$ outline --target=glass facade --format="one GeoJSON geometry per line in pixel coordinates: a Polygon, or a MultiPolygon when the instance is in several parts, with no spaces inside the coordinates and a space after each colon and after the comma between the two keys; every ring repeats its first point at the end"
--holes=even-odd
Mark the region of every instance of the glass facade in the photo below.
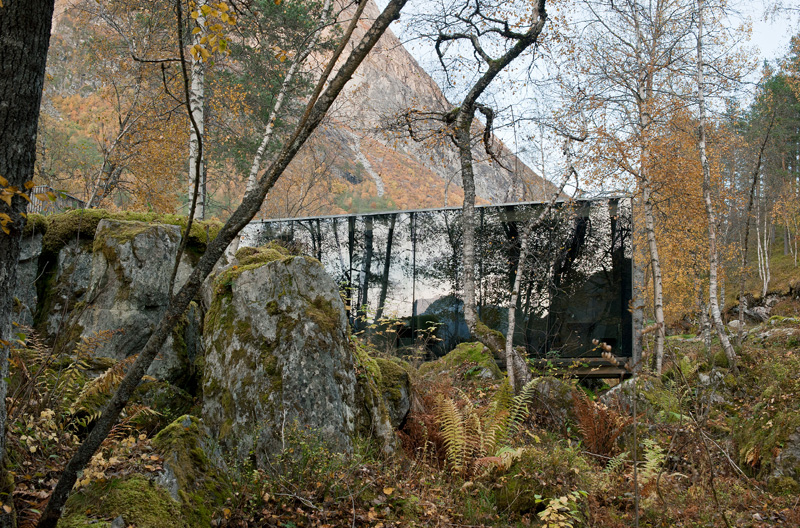
{"type": "MultiPolygon", "coordinates": [[[[463,264],[461,260],[461,208],[438,209],[255,222],[247,226],[241,245],[259,245],[274,239],[293,244],[320,261],[341,287],[353,329],[377,336],[391,334],[392,346],[406,346],[423,338],[427,329],[435,327],[435,344],[428,341],[431,355],[442,355],[469,337],[463,314],[463,264]]],[[[517,308],[514,343],[525,347],[532,357],[599,357],[593,339],[610,344],[616,356],[631,357],[633,332],[629,306],[632,292],[631,203],[629,198],[609,199],[558,203],[533,230],[517,308]]],[[[519,238],[526,222],[539,217],[545,204],[526,204],[476,207],[476,294],[481,320],[490,327],[507,334],[508,305],[519,258],[519,238]]]]}

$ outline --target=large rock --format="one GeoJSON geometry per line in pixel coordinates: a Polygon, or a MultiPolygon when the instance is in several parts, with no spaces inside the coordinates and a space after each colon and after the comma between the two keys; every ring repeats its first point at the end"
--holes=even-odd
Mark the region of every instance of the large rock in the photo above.
{"type": "Polygon", "coordinates": [[[239,264],[219,274],[215,280],[215,292],[205,320],[204,335],[206,352],[203,385],[203,418],[212,432],[226,448],[243,460],[253,451],[260,463],[282,450],[282,433],[295,425],[309,428],[324,439],[333,450],[351,452],[354,429],[354,401],[356,383],[353,357],[348,344],[348,324],[338,288],[319,262],[311,258],[290,256],[279,247],[258,248],[246,248],[236,253],[239,264]]]}
{"type": "Polygon", "coordinates": [[[33,325],[37,301],[37,294],[35,283],[38,273],[38,258],[41,253],[43,234],[35,233],[29,236],[25,236],[21,239],[19,262],[17,268],[17,282],[14,294],[14,309],[15,313],[14,318],[15,322],[29,327],[33,325]]]}
{"type": "Polygon", "coordinates": [[[769,480],[771,487],[777,491],[790,491],[794,493],[800,492],[800,426],[789,435],[780,452],[774,461],[774,468],[769,480]]]}
{"type": "MultiPolygon", "coordinates": [[[[169,284],[181,236],[180,227],[172,225],[104,219],[98,224],[93,243],[91,275],[88,290],[84,296],[85,307],[74,316],[72,333],[87,337],[102,331],[114,331],[113,335],[98,348],[96,355],[120,360],[141,351],[169,304],[169,284]]],[[[198,330],[200,315],[197,310],[188,310],[185,320],[167,341],[148,373],[160,379],[173,381],[185,376],[192,366],[191,350],[195,352],[200,348],[198,330]]],[[[188,276],[191,268],[183,259],[174,285],[176,290],[188,276]]],[[[62,258],[63,250],[59,255],[59,263],[62,258]]]]}
{"type": "Polygon", "coordinates": [[[70,240],[57,254],[54,270],[45,270],[45,296],[40,301],[41,322],[39,326],[50,340],[56,340],[65,335],[70,317],[74,317],[84,306],[84,297],[90,286],[92,267],[92,245],[91,240],[70,240]]]}

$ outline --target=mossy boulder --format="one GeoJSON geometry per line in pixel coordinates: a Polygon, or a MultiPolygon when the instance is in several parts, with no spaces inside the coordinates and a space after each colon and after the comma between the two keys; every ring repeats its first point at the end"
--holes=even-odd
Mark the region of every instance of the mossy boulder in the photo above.
{"type": "Polygon", "coordinates": [[[125,526],[135,526],[139,528],[191,528],[202,525],[189,523],[182,514],[179,503],[171,497],[166,489],[140,475],[133,475],[125,478],[115,478],[101,482],[94,482],[84,489],[72,494],[66,504],[64,512],[58,524],[58,528],[83,528],[87,526],[110,527],[109,519],[115,519],[121,516],[125,526]]]}
{"type": "MultiPolygon", "coordinates": [[[[81,336],[88,336],[101,331],[111,330],[115,333],[97,349],[96,355],[120,360],[139,352],[147,341],[169,304],[169,285],[181,237],[179,226],[119,220],[102,219],[98,223],[94,237],[90,286],[85,296],[86,307],[77,314],[73,324],[79,327],[81,336]]],[[[195,350],[200,346],[195,343],[188,345],[185,340],[192,337],[172,335],[167,341],[148,373],[162,380],[175,381],[184,376],[191,367],[187,346],[195,350]]],[[[179,288],[192,269],[185,258],[179,267],[175,288],[179,288]]],[[[199,326],[200,312],[189,310],[186,317],[194,318],[193,328],[199,326]]]]}
{"type": "Polygon", "coordinates": [[[549,500],[569,495],[572,491],[589,491],[592,480],[591,467],[581,456],[579,451],[564,447],[557,443],[525,448],[516,458],[506,471],[497,470],[493,476],[496,486],[495,498],[498,511],[506,511],[521,515],[527,513],[543,510],[549,500]]]}
{"type": "Polygon", "coordinates": [[[213,297],[204,324],[205,360],[203,383],[203,418],[220,443],[242,460],[253,452],[260,463],[282,450],[281,433],[289,423],[309,428],[326,438],[333,448],[346,452],[351,451],[354,420],[355,366],[348,340],[349,329],[344,307],[336,285],[318,261],[307,257],[292,256],[276,251],[260,251],[260,257],[222,271],[215,279],[213,297]]]}
{"type": "MultiPolygon", "coordinates": [[[[78,241],[91,241],[95,239],[97,230],[103,220],[143,223],[152,225],[157,224],[176,226],[180,229],[185,229],[187,224],[187,217],[178,215],[128,211],[124,212],[112,212],[101,209],[84,209],[70,211],[42,218],[35,218],[36,230],[44,232],[43,250],[46,255],[55,255],[68,243],[78,241]]],[[[189,236],[187,247],[189,254],[202,254],[205,250],[209,241],[214,239],[218,233],[222,224],[218,221],[194,221],[189,236]]]]}
{"type": "Polygon", "coordinates": [[[397,361],[391,359],[381,358],[375,359],[381,375],[379,383],[379,387],[387,408],[391,422],[392,427],[396,429],[400,428],[404,422],[410,410],[411,404],[411,384],[409,375],[406,369],[397,361]]]}
{"type": "Polygon", "coordinates": [[[383,376],[379,361],[388,361],[377,359],[371,356],[367,348],[357,341],[353,341],[352,349],[356,364],[357,378],[355,394],[355,411],[354,418],[356,434],[363,438],[371,438],[377,442],[381,451],[387,455],[395,452],[398,446],[395,430],[399,422],[393,420],[385,393],[383,376]]]}
{"type": "Polygon", "coordinates": [[[488,379],[501,379],[503,376],[495,360],[494,355],[490,348],[479,342],[472,343],[462,343],[446,355],[434,361],[423,363],[419,369],[419,374],[426,378],[435,379],[443,375],[451,375],[460,369],[465,369],[467,377],[476,377],[488,379]]]}
{"type": "Polygon", "coordinates": [[[212,447],[207,428],[200,419],[194,416],[184,415],[160,431],[153,441],[154,445],[164,458],[163,471],[156,480],[158,484],[165,488],[173,500],[178,501],[183,517],[187,520],[189,527],[210,526],[227,498],[231,496],[232,491],[225,477],[220,455],[212,447]]]}

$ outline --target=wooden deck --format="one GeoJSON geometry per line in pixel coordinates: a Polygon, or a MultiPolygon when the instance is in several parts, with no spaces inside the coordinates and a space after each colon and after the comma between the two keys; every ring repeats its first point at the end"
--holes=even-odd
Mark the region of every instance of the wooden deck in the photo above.
{"type": "Polygon", "coordinates": [[[626,368],[626,363],[631,358],[618,358],[617,365],[604,358],[592,357],[584,358],[570,358],[538,359],[532,361],[533,368],[541,372],[558,376],[566,376],[581,379],[618,379],[631,377],[632,372],[626,368]]]}

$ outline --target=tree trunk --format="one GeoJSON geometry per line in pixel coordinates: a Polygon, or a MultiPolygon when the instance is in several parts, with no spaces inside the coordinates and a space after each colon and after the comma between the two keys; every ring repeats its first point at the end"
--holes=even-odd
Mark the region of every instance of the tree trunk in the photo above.
{"type": "Polygon", "coordinates": [[[359,275],[359,294],[357,312],[356,329],[363,329],[367,327],[367,313],[369,282],[369,277],[373,253],[373,217],[367,214],[364,218],[365,227],[364,238],[365,249],[364,257],[359,275]]]}
{"type": "MultiPolygon", "coordinates": [[[[23,190],[26,182],[33,181],[36,150],[37,128],[54,5],[54,0],[6,0],[0,10],[0,138],[0,175],[8,181],[8,186],[23,190]]],[[[20,196],[14,196],[10,206],[0,201],[0,212],[9,216],[13,222],[7,225],[9,233],[0,232],[0,337],[0,473],[0,482],[5,483],[5,444],[7,419],[6,406],[9,343],[12,339],[12,301],[17,279],[17,267],[20,250],[20,242],[25,222],[26,201],[20,196]]],[[[14,513],[0,509],[0,526],[13,526],[14,513]]],[[[0,499],[4,506],[11,505],[10,496],[2,495],[0,499]]],[[[12,489],[0,489],[0,493],[10,493],[12,489]]]]}
{"type": "Polygon", "coordinates": [[[645,180],[642,185],[644,207],[645,227],[648,244],[653,281],[654,318],[657,326],[655,334],[655,363],[656,373],[660,375],[662,370],[663,364],[665,329],[665,323],[663,307],[663,288],[661,266],[656,241],[654,211],[652,200],[652,192],[649,181],[645,180]]]}
{"type": "Polygon", "coordinates": [[[711,198],[710,166],[706,150],[706,112],[704,95],[703,16],[703,0],[697,0],[698,9],[697,60],[697,80],[699,113],[698,146],[703,174],[702,190],[708,221],[709,265],[709,306],[712,320],[716,329],[718,337],[726,355],[731,369],[736,371],[736,354],[727,334],[721,317],[717,294],[718,280],[717,222],[716,215],[711,198]]]}
{"type": "Polygon", "coordinates": [[[392,214],[388,233],[384,264],[381,282],[381,290],[375,317],[373,322],[377,324],[383,316],[385,302],[388,289],[389,279],[389,275],[391,262],[392,247],[397,214],[392,214]]]}
{"type": "Polygon", "coordinates": [[[471,147],[471,128],[474,117],[474,108],[470,109],[462,107],[456,121],[456,131],[455,138],[459,151],[464,199],[462,213],[462,247],[464,315],[466,324],[471,334],[475,336],[478,320],[475,290],[475,189],[472,152],[471,147]]]}
{"type": "MultiPolygon", "coordinates": [[[[206,178],[204,156],[204,127],[204,111],[205,63],[203,57],[198,53],[192,53],[191,64],[191,84],[189,94],[189,105],[193,120],[189,125],[189,168],[188,172],[189,190],[189,196],[192,197],[194,182],[197,182],[197,200],[193,219],[201,220],[205,219],[206,195],[206,178]]],[[[202,9],[206,4],[205,0],[200,0],[196,3],[199,14],[196,20],[196,28],[204,29],[205,18],[202,13],[202,9]]],[[[192,44],[200,46],[203,35],[203,30],[192,35],[192,44]]]]}
{"type": "MultiPolygon", "coordinates": [[[[310,101],[305,114],[275,160],[267,170],[254,191],[246,194],[240,205],[221,229],[216,238],[212,241],[185,283],[174,297],[152,334],[121,382],[117,391],[111,398],[92,430],[65,468],[39,521],[38,528],[55,528],[69,494],[78,476],[105,439],[145,373],[190,303],[198,294],[203,282],[230,243],[255,215],[259,211],[265,197],[308,138],[317,127],[357,68],[391,23],[399,17],[400,10],[408,0],[391,0],[344,62],[335,75],[326,83],[335,62],[344,49],[346,42],[337,49],[318,85],[317,91],[319,95],[310,101]]],[[[353,24],[344,35],[343,40],[347,42],[352,34],[353,24]]]]}

